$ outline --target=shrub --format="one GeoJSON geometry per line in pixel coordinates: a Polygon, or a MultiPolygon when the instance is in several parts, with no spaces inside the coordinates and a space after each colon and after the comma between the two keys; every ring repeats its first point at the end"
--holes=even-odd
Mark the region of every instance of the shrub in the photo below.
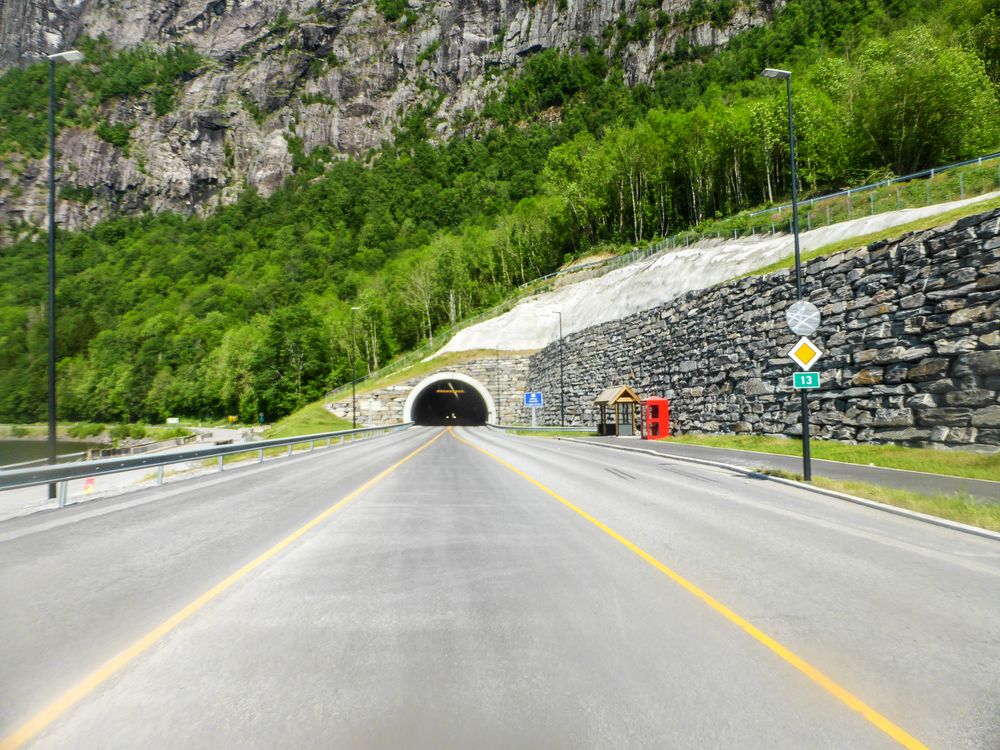
{"type": "Polygon", "coordinates": [[[126,424],[113,425],[109,430],[109,434],[112,440],[116,442],[129,437],[130,429],[130,425],[126,424]]]}
{"type": "Polygon", "coordinates": [[[105,428],[103,424],[87,422],[82,422],[69,428],[68,433],[71,437],[78,438],[82,438],[95,437],[104,432],[105,428]]]}

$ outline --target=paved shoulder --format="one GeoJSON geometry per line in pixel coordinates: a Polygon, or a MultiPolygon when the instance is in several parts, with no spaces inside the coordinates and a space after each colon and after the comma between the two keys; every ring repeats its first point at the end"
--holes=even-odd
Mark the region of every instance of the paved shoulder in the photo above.
{"type": "MultiPolygon", "coordinates": [[[[814,474],[836,480],[862,482],[917,492],[953,494],[966,493],[984,501],[1000,503],[1000,481],[978,480],[824,460],[813,458],[812,465],[814,474]]],[[[587,442],[617,447],[650,450],[669,456],[707,460],[753,469],[777,469],[797,473],[802,471],[802,457],[742,450],[693,445],[664,441],[651,441],[623,438],[585,438],[587,442]]]]}

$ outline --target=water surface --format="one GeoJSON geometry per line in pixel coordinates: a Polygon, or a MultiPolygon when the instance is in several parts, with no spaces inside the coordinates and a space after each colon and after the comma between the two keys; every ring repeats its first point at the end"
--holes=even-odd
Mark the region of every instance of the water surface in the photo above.
{"type": "MultiPolygon", "coordinates": [[[[0,466],[47,458],[48,454],[48,443],[44,440],[0,440],[0,466]]],[[[85,451],[89,448],[102,447],[96,444],[70,441],[57,441],[57,453],[61,455],[85,451]]]]}

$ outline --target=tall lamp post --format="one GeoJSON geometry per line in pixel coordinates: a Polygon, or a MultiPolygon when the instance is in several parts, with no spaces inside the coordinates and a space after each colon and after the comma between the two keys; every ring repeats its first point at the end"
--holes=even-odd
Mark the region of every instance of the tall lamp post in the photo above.
{"type": "MultiPolygon", "coordinates": [[[[761,72],[763,77],[786,81],[788,121],[789,128],[791,171],[795,271],[796,297],[797,301],[803,300],[799,231],[796,146],[791,88],[792,72],[784,70],[768,68],[761,72]]],[[[810,432],[807,390],[801,389],[801,396],[803,459],[803,477],[806,482],[811,481],[810,438],[810,432]]]]}
{"type": "MultiPolygon", "coordinates": [[[[55,267],[55,123],[55,67],[58,62],[77,63],[83,60],[83,54],[75,49],[46,56],[49,61],[49,105],[48,114],[49,136],[49,181],[48,214],[48,384],[48,464],[57,463],[56,422],[56,354],[55,267]]],[[[57,483],[49,483],[48,488],[49,500],[57,497],[57,483]]]]}
{"type": "Polygon", "coordinates": [[[355,336],[354,315],[355,311],[360,310],[360,307],[351,307],[351,355],[350,359],[351,365],[352,395],[352,428],[357,429],[356,416],[356,391],[355,360],[355,336]]]}

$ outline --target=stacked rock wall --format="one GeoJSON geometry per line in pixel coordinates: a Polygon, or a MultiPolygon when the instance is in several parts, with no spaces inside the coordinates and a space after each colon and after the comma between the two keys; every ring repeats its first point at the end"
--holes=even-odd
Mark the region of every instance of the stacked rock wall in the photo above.
{"type": "MultiPolygon", "coordinates": [[[[1000,210],[899,239],[816,259],[803,266],[804,296],[822,310],[823,324],[812,338],[826,352],[814,369],[821,373],[822,387],[810,394],[813,435],[844,440],[996,448],[1000,440],[1000,210]]],[[[748,433],[791,436],[800,434],[800,398],[790,385],[795,366],[786,354],[798,338],[787,329],[783,314],[795,297],[794,272],[782,271],[765,276],[745,278],[683,296],[662,306],[567,336],[563,342],[566,422],[593,426],[598,415],[591,402],[606,385],[630,384],[643,396],[670,397],[672,429],[679,433],[748,433]]],[[[543,423],[556,424],[559,418],[559,342],[532,356],[526,382],[546,394],[547,404],[538,414],[543,423]]]]}

